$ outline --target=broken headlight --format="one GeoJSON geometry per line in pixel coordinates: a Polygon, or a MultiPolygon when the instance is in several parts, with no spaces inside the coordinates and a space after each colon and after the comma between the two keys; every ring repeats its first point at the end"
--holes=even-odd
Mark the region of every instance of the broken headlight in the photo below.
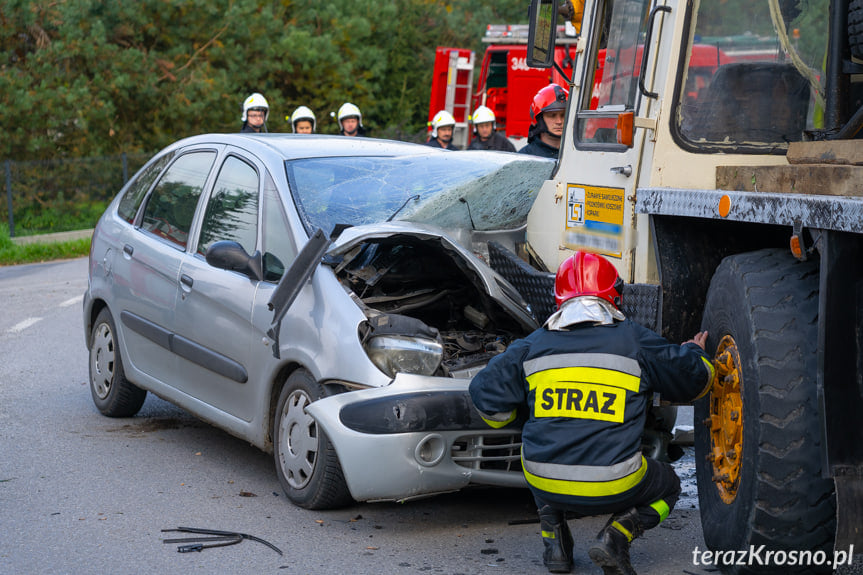
{"type": "Polygon", "coordinates": [[[443,355],[443,345],[438,341],[427,338],[388,334],[370,337],[364,345],[366,352],[374,364],[390,377],[394,377],[397,372],[421,375],[432,375],[440,365],[443,355]]]}

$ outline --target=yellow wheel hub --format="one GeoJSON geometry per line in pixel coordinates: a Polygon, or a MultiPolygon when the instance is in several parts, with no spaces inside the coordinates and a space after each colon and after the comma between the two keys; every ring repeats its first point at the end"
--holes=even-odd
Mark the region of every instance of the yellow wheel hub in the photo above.
{"type": "Polygon", "coordinates": [[[710,427],[711,451],[706,457],[713,467],[713,481],[724,503],[731,503],[735,499],[739,486],[742,463],[743,421],[740,360],[735,341],[730,335],[725,335],[719,343],[714,360],[716,375],[710,394],[709,418],[703,422],[710,427]]]}

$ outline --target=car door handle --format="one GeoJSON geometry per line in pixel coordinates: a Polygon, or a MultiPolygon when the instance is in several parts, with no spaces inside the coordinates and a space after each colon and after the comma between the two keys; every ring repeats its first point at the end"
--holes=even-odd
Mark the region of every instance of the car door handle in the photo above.
{"type": "Polygon", "coordinates": [[[189,288],[191,288],[192,287],[194,282],[192,277],[186,274],[182,274],[180,278],[180,283],[189,288]]]}
{"type": "Polygon", "coordinates": [[[125,244],[123,248],[123,251],[126,255],[131,257],[133,254],[134,250],[133,246],[129,245],[130,244],[125,244]]]}

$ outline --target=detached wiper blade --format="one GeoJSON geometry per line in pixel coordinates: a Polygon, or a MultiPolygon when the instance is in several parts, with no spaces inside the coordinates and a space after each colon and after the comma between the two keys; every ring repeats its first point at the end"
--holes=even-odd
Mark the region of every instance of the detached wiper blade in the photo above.
{"type": "Polygon", "coordinates": [[[235,544],[245,539],[258,542],[267,546],[276,551],[279,555],[283,555],[282,551],[274,545],[263,539],[244,533],[201,528],[187,527],[179,527],[175,529],[162,529],[161,532],[183,532],[214,536],[215,537],[199,538],[165,539],[164,543],[182,542],[187,543],[194,543],[198,541],[199,545],[184,545],[177,548],[179,552],[199,551],[205,548],[229,545],[235,544]],[[211,541],[216,543],[209,545],[202,544],[211,541]]]}

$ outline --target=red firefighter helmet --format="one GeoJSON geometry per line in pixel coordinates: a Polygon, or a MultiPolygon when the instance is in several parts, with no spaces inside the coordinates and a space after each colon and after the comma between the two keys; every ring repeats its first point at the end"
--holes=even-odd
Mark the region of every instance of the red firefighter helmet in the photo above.
{"type": "Polygon", "coordinates": [[[600,255],[587,252],[577,251],[560,265],[555,278],[555,298],[558,309],[566,301],[572,298],[582,296],[594,296],[604,299],[619,309],[621,304],[621,292],[623,283],[612,263],[600,255]]]}
{"type": "Polygon", "coordinates": [[[530,112],[531,126],[536,125],[540,114],[551,111],[565,110],[568,96],[568,91],[557,84],[550,84],[538,91],[531,103],[530,112]]]}

